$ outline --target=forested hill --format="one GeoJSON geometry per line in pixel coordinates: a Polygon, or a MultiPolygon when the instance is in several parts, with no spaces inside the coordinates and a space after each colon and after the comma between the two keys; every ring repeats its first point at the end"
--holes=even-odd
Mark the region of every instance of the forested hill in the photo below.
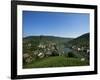
{"type": "Polygon", "coordinates": [[[82,46],[89,47],[89,39],[90,35],[89,37],[90,33],[85,33],[87,34],[84,34],[74,39],[69,41],[67,45],[71,46],[74,45],[80,47],[82,46]]]}
{"type": "Polygon", "coordinates": [[[66,38],[53,36],[47,36],[41,35],[43,36],[30,36],[23,38],[24,42],[24,43],[31,42],[45,43],[48,42],[61,43],[66,43],[74,38],[66,38]]]}

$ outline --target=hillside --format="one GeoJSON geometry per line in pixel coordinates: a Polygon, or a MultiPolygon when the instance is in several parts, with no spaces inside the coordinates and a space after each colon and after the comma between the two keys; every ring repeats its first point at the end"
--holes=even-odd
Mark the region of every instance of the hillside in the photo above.
{"type": "Polygon", "coordinates": [[[67,38],[51,36],[42,36],[44,35],[38,36],[32,36],[24,37],[23,40],[23,68],[31,68],[38,67],[36,68],[41,67],[52,67],[69,66],[76,66],[89,65],[89,54],[90,56],[89,51],[89,33],[85,33],[87,34],[84,34],[76,38],[67,38]],[[59,59],[62,62],[60,63],[59,64],[59,59]],[[56,62],[56,66],[55,64],[56,62]]]}
{"type": "Polygon", "coordinates": [[[74,46],[83,47],[81,46],[89,48],[89,33],[85,33],[87,34],[84,34],[74,39],[69,41],[66,45],[71,46],[69,47],[76,45],[74,46]]]}
{"type": "Polygon", "coordinates": [[[23,38],[24,42],[39,41],[40,42],[50,41],[58,43],[58,42],[62,43],[67,42],[73,39],[74,38],[66,38],[53,36],[46,36],[43,35],[39,36],[30,36],[23,38]]]}

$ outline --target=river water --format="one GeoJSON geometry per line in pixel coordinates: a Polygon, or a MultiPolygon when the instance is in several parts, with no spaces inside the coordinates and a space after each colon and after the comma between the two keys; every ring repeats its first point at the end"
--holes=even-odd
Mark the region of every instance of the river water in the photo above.
{"type": "Polygon", "coordinates": [[[67,53],[73,51],[72,49],[68,48],[64,48],[64,52],[67,53]]]}

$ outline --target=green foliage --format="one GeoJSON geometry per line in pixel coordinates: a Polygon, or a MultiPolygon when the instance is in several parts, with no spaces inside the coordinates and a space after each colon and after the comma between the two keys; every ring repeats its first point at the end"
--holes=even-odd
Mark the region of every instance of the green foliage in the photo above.
{"type": "Polygon", "coordinates": [[[76,56],[72,53],[74,52],[68,52],[67,57],[74,57],[76,56]]]}
{"type": "Polygon", "coordinates": [[[57,51],[52,51],[52,55],[50,56],[58,56],[59,55],[57,51]]]}
{"type": "Polygon", "coordinates": [[[57,44],[63,44],[73,39],[71,38],[65,38],[52,36],[44,36],[40,35],[42,36],[31,36],[23,38],[24,43],[31,43],[35,46],[39,44],[41,42],[47,44],[45,43],[53,42],[57,44]]]}
{"type": "Polygon", "coordinates": [[[80,56],[75,54],[74,52],[69,52],[67,53],[66,53],[63,55],[67,58],[80,58],[80,56]]]}
{"type": "Polygon", "coordinates": [[[89,35],[91,34],[87,33],[85,34],[84,34],[72,40],[71,40],[67,43],[66,44],[67,47],[72,47],[74,45],[79,47],[83,47],[82,46],[86,48],[89,48],[89,35]]]}

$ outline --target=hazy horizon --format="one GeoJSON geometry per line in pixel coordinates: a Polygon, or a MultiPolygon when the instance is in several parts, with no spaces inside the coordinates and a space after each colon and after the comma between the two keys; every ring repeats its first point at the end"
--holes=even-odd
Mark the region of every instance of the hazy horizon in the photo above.
{"type": "MultiPolygon", "coordinates": [[[[31,36],[49,36],[49,37],[60,37],[60,38],[76,38],[88,33],[87,33],[82,34],[76,37],[61,37],[61,36],[54,36],[54,35],[29,35],[29,36],[26,36],[22,38],[31,37],[31,36]]],[[[89,32],[88,32],[89,33],[89,32]]]]}

